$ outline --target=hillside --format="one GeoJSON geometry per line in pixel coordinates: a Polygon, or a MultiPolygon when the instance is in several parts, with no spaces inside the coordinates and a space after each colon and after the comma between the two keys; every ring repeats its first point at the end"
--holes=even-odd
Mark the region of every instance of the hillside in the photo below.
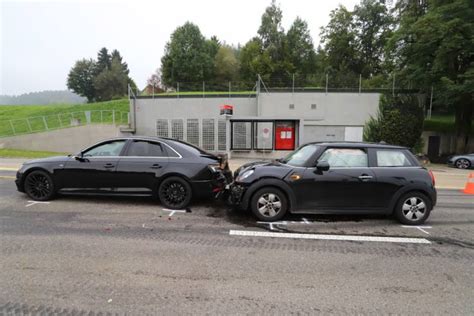
{"type": "Polygon", "coordinates": [[[70,91],[66,90],[48,90],[46,91],[34,92],[22,94],[17,96],[4,95],[0,95],[0,105],[11,105],[34,104],[41,104],[45,105],[50,104],[74,104],[85,103],[86,99],[70,91]]]}
{"type": "Polygon", "coordinates": [[[53,129],[70,126],[72,120],[78,120],[82,125],[87,121],[85,111],[90,111],[91,116],[90,119],[92,123],[112,123],[113,116],[112,112],[115,111],[115,123],[126,123],[127,117],[127,112],[129,112],[129,103],[127,99],[121,99],[112,101],[73,105],[67,104],[43,105],[10,105],[0,106],[0,136],[7,136],[15,134],[21,134],[42,131],[49,129],[53,129]]]}

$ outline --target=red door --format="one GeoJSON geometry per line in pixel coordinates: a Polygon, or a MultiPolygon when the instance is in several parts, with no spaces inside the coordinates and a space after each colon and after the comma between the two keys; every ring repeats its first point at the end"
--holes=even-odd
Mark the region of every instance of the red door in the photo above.
{"type": "Polygon", "coordinates": [[[293,122],[276,122],[275,133],[275,150],[294,150],[295,144],[295,128],[293,122]]]}

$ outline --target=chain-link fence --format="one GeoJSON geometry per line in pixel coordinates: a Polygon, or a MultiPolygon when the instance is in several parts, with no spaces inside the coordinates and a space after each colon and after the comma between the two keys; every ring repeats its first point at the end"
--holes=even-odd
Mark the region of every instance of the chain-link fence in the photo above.
{"type": "Polygon", "coordinates": [[[90,111],[70,112],[47,115],[0,121],[0,137],[20,135],[57,129],[92,124],[129,124],[129,112],[118,111],[114,110],[92,110],[90,111]]]}

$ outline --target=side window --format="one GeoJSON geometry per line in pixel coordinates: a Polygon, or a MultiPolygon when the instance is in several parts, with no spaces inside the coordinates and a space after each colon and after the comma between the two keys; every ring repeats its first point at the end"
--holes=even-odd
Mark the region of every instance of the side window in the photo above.
{"type": "Polygon", "coordinates": [[[377,162],[377,166],[382,167],[395,167],[412,166],[412,164],[403,151],[397,150],[377,150],[376,153],[377,162]]]}
{"type": "Polygon", "coordinates": [[[130,145],[129,149],[128,150],[127,156],[150,157],[165,157],[167,156],[164,150],[163,149],[161,144],[157,143],[150,142],[144,141],[133,141],[130,145]]]}
{"type": "Polygon", "coordinates": [[[118,141],[113,141],[102,144],[95,147],[84,152],[83,155],[85,157],[90,157],[111,156],[119,156],[122,150],[125,143],[125,140],[116,140],[118,141]]]}
{"type": "Polygon", "coordinates": [[[336,167],[351,167],[355,168],[360,167],[368,167],[368,159],[367,154],[364,150],[360,149],[352,148],[329,148],[321,155],[318,161],[327,161],[331,168],[336,167]]]}

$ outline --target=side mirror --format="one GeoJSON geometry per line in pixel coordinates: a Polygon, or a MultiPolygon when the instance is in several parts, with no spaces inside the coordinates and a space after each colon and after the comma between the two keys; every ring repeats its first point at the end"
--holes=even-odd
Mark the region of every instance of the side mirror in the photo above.
{"type": "Polygon", "coordinates": [[[317,163],[316,168],[319,171],[328,171],[330,168],[330,166],[328,162],[326,161],[321,161],[317,163]]]}
{"type": "Polygon", "coordinates": [[[81,152],[75,155],[74,156],[75,160],[82,162],[86,160],[83,158],[83,153],[81,152]]]}

